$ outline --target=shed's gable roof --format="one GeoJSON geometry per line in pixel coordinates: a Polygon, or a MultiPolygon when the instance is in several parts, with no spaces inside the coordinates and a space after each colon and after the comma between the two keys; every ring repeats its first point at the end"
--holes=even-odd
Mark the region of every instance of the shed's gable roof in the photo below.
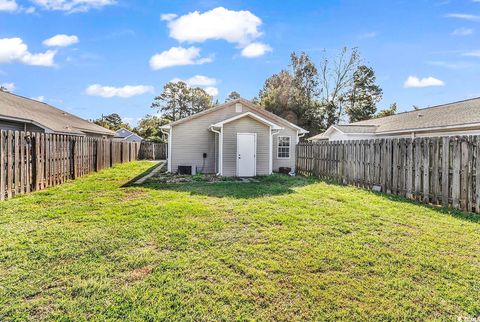
{"type": "Polygon", "coordinates": [[[279,125],[269,121],[268,120],[257,115],[251,112],[247,112],[242,114],[234,116],[230,118],[217,123],[212,125],[212,127],[219,127],[223,126],[223,125],[245,117],[249,117],[258,121],[270,127],[275,130],[279,130],[283,129],[283,128],[279,126],[279,125]]]}
{"type": "Polygon", "coordinates": [[[58,133],[80,135],[84,135],[87,133],[91,133],[105,135],[113,135],[116,133],[93,123],[42,102],[20,96],[6,92],[0,91],[0,119],[3,119],[34,124],[45,129],[58,133]]]}
{"type": "Polygon", "coordinates": [[[197,118],[211,113],[227,107],[232,106],[238,103],[244,104],[246,106],[250,108],[263,117],[271,119],[280,124],[294,129],[300,133],[308,133],[308,131],[266,110],[243,98],[240,98],[208,109],[190,116],[171,123],[161,127],[165,129],[176,125],[184,123],[197,118]]]}

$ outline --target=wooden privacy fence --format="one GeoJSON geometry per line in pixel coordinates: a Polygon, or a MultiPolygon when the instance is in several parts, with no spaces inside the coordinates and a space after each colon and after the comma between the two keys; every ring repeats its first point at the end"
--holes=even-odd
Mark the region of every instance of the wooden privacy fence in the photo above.
{"type": "Polygon", "coordinates": [[[121,142],[104,139],[52,134],[4,131],[0,132],[0,200],[35,191],[60,184],[69,179],[74,179],[80,176],[112,166],[116,164],[137,160],[140,147],[140,143],[128,142],[121,142]]]}
{"type": "Polygon", "coordinates": [[[435,137],[408,139],[383,139],[335,142],[303,143],[298,144],[296,148],[297,156],[296,164],[297,170],[300,174],[315,176],[335,181],[342,184],[349,184],[361,187],[370,188],[377,186],[384,192],[402,196],[427,203],[437,204],[458,209],[480,213],[480,136],[463,136],[459,137],[435,137]]]}
{"type": "Polygon", "coordinates": [[[140,159],[151,160],[166,160],[168,151],[166,143],[157,143],[145,141],[143,141],[140,147],[139,153],[139,157],[140,159]]]}

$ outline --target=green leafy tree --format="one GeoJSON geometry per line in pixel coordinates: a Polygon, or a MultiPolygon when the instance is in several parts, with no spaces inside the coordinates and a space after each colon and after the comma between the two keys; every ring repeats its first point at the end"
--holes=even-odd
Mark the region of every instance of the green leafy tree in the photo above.
{"type": "Polygon", "coordinates": [[[348,96],[354,84],[354,74],[359,65],[360,57],[357,49],[343,48],[334,59],[330,59],[325,54],[318,68],[306,53],[291,53],[290,69],[281,71],[267,79],[257,98],[255,98],[261,106],[274,113],[287,119],[292,122],[309,130],[312,135],[323,131],[333,124],[338,124],[345,116],[345,107],[348,102],[348,96]]]}
{"type": "Polygon", "coordinates": [[[389,108],[379,111],[376,116],[377,118],[384,117],[388,116],[395,115],[397,111],[397,105],[396,103],[392,103],[389,108]]]}
{"type": "Polygon", "coordinates": [[[164,136],[160,129],[160,127],[169,123],[170,123],[170,120],[157,116],[147,115],[141,119],[136,128],[135,126],[134,132],[141,136],[146,140],[156,142],[164,142],[164,136]]]}
{"type": "Polygon", "coordinates": [[[96,124],[111,130],[115,131],[121,128],[125,128],[131,130],[131,126],[128,124],[122,121],[122,119],[117,113],[113,113],[105,116],[102,115],[101,118],[92,121],[96,124]]]}
{"type": "Polygon", "coordinates": [[[178,82],[169,82],[164,85],[163,91],[159,96],[155,97],[151,107],[157,110],[170,120],[175,121],[207,109],[211,107],[212,105],[213,98],[201,88],[191,88],[184,82],[180,81],[178,82]]]}
{"type": "Polygon", "coordinates": [[[258,103],[267,110],[311,131],[313,133],[317,132],[320,124],[322,115],[319,112],[319,103],[317,99],[318,72],[314,64],[306,53],[297,54],[292,52],[291,57],[290,70],[283,70],[267,79],[258,96],[258,103]]]}
{"type": "Polygon", "coordinates": [[[377,110],[376,104],[382,99],[383,92],[381,88],[375,83],[376,79],[374,70],[370,67],[361,64],[353,74],[353,83],[351,88],[347,94],[347,104],[346,112],[349,117],[349,121],[352,122],[360,121],[370,119],[374,117],[377,110]]]}
{"type": "Polygon", "coordinates": [[[191,88],[189,93],[189,97],[190,109],[188,112],[188,115],[194,114],[200,112],[209,108],[212,107],[213,103],[213,97],[207,93],[204,89],[196,87],[197,88],[191,88]]]}
{"type": "Polygon", "coordinates": [[[240,98],[241,97],[239,93],[235,91],[231,91],[233,92],[230,92],[228,96],[226,97],[225,102],[226,103],[230,101],[232,101],[240,98]]]}

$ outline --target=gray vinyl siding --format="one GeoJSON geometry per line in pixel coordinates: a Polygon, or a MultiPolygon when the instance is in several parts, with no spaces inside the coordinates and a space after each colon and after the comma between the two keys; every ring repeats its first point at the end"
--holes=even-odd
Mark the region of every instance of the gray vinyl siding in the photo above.
{"type": "Polygon", "coordinates": [[[297,141],[297,132],[294,130],[289,128],[285,128],[278,133],[280,134],[273,135],[273,171],[278,172],[280,167],[289,167],[295,170],[295,148],[297,141]],[[278,136],[291,136],[290,149],[290,159],[278,159],[278,136]]]}
{"type": "Polygon", "coordinates": [[[211,123],[208,119],[203,118],[199,118],[189,122],[177,125],[172,128],[171,171],[176,173],[179,165],[195,166],[200,171],[204,173],[215,173],[215,133],[208,129],[211,123]],[[207,157],[204,161],[203,153],[207,153],[207,157]]]}
{"type": "Polygon", "coordinates": [[[44,132],[44,129],[29,123],[16,122],[3,120],[0,120],[0,130],[8,131],[10,130],[15,131],[19,131],[36,132],[44,132]]]}
{"type": "Polygon", "coordinates": [[[223,176],[236,176],[237,148],[237,133],[257,133],[256,160],[256,175],[269,175],[269,135],[270,127],[250,117],[244,117],[224,125],[224,130],[223,139],[224,143],[223,154],[223,176]]]}
{"type": "MultiPolygon", "coordinates": [[[[200,171],[203,164],[203,152],[207,153],[207,157],[205,161],[204,173],[215,173],[219,171],[218,167],[215,169],[215,159],[218,165],[218,154],[219,150],[217,134],[217,145],[215,141],[216,134],[208,129],[211,125],[241,114],[248,112],[254,113],[285,128],[281,133],[287,133],[292,136],[292,151],[290,160],[276,160],[276,143],[274,135],[274,143],[272,148],[273,154],[273,170],[278,171],[279,166],[288,166],[293,168],[295,165],[294,145],[296,144],[296,131],[291,129],[271,118],[258,114],[255,110],[243,105],[242,112],[236,112],[234,104],[176,125],[172,126],[171,163],[171,171],[176,173],[179,165],[195,165],[200,171]]],[[[256,166],[259,174],[268,174],[268,159],[265,165],[256,166]]],[[[231,164],[228,175],[224,165],[224,176],[230,175],[233,176],[236,174],[236,166],[231,171],[231,164]]],[[[264,149],[261,153],[269,153],[268,140],[266,145],[261,144],[264,149]]],[[[224,142],[224,150],[229,149],[230,145],[224,142]]],[[[236,155],[236,141],[233,147],[236,155]]],[[[225,124],[224,129],[230,124],[236,121],[225,124]]],[[[250,129],[243,132],[255,132],[250,129]]],[[[247,117],[242,119],[254,120],[251,118],[247,117]]],[[[268,129],[262,122],[260,124],[268,129]]]]}

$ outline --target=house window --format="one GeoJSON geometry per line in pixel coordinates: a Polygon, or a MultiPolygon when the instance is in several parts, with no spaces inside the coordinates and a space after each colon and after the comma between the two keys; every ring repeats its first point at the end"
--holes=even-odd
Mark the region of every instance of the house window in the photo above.
{"type": "Polygon", "coordinates": [[[289,159],[290,157],[290,147],[291,137],[287,136],[279,136],[278,138],[278,142],[277,157],[280,159],[289,159]]]}

